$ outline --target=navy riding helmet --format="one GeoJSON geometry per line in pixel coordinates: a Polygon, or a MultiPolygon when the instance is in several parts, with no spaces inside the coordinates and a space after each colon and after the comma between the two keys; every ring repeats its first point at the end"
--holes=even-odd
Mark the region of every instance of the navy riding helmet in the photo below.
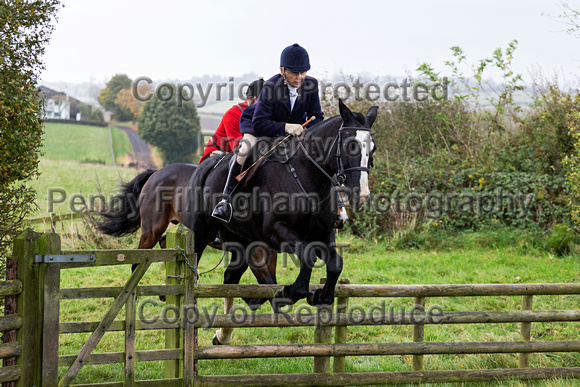
{"type": "Polygon", "coordinates": [[[310,66],[309,57],[307,51],[302,47],[296,43],[292,45],[287,47],[282,51],[280,61],[280,67],[283,67],[293,72],[305,72],[309,70],[310,66]]]}

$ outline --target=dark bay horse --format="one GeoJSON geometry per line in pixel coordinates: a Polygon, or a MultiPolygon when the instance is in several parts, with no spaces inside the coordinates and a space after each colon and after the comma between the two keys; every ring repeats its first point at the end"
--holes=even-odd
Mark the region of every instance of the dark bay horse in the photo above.
{"type": "MultiPolygon", "coordinates": [[[[303,139],[294,138],[279,148],[273,156],[269,156],[256,173],[248,173],[235,190],[231,200],[233,211],[232,220],[227,224],[211,217],[212,209],[221,198],[227,175],[230,155],[223,159],[211,159],[201,164],[189,182],[195,209],[187,213],[182,222],[195,232],[195,249],[199,260],[207,245],[219,230],[223,242],[227,242],[232,255],[231,262],[224,274],[224,284],[237,284],[247,268],[253,246],[260,243],[272,250],[294,254],[300,259],[300,271],[294,284],[284,286],[276,295],[273,305],[276,309],[307,297],[312,306],[331,305],[334,301],[334,289],[342,269],[342,259],[337,252],[333,227],[336,216],[337,184],[343,188],[355,208],[369,196],[368,179],[369,168],[372,164],[372,154],[376,148],[371,132],[371,127],[377,116],[377,106],[371,107],[366,115],[352,112],[339,100],[340,115],[324,121],[309,129],[303,139]],[[326,262],[327,281],[323,288],[309,294],[309,283],[313,266],[318,256],[326,262]]],[[[246,166],[253,162],[252,157],[247,157],[246,166]]],[[[260,149],[260,142],[253,148],[260,149]]]]}
{"type": "MultiPolygon", "coordinates": [[[[141,173],[129,182],[121,185],[121,192],[112,202],[108,210],[100,213],[103,219],[98,225],[98,229],[105,234],[118,237],[135,233],[141,227],[141,234],[138,249],[152,249],[159,241],[160,247],[165,248],[165,239],[163,235],[170,223],[182,223],[188,210],[187,199],[187,188],[189,180],[197,169],[197,165],[177,163],[166,166],[159,170],[148,170],[141,173]]],[[[277,253],[261,248],[257,248],[252,251],[250,259],[250,267],[259,284],[276,284],[276,273],[277,253]]],[[[249,305],[258,305],[266,300],[246,299],[249,305]]],[[[226,299],[224,308],[227,312],[231,308],[232,300],[226,299]]],[[[219,250],[223,247],[215,244],[213,239],[207,243],[219,250]]],[[[229,342],[227,337],[222,337],[223,342],[229,342]]]]}
{"type": "Polygon", "coordinates": [[[141,173],[128,183],[121,184],[121,191],[112,202],[108,210],[99,214],[104,218],[97,228],[102,232],[108,235],[118,237],[135,233],[141,227],[141,233],[138,249],[151,249],[159,242],[161,247],[165,248],[165,239],[163,235],[170,223],[181,223],[184,215],[185,205],[185,191],[189,180],[196,169],[197,165],[177,163],[169,165],[159,170],[148,170],[141,173]]]}
{"type": "MultiPolygon", "coordinates": [[[[121,185],[121,192],[116,198],[108,210],[100,213],[104,220],[98,224],[98,229],[105,234],[118,237],[135,233],[141,227],[141,233],[138,249],[152,249],[159,241],[160,247],[165,248],[165,238],[163,234],[171,222],[172,224],[182,223],[188,209],[187,187],[190,179],[198,165],[179,163],[175,163],[158,170],[148,170],[141,173],[129,182],[121,185]]],[[[251,268],[259,283],[264,284],[276,284],[275,272],[276,268],[276,255],[271,253],[257,249],[253,252],[251,268]]],[[[220,245],[213,244],[213,240],[208,243],[217,249],[221,249],[220,245]]]]}

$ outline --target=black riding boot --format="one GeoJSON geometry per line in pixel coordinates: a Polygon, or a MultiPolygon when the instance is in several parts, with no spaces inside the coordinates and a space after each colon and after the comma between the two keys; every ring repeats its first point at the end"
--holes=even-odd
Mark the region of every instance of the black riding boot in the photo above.
{"type": "Polygon", "coordinates": [[[236,177],[241,171],[242,166],[236,162],[235,154],[230,164],[228,175],[224,189],[223,194],[223,199],[217,204],[212,213],[212,217],[216,218],[227,223],[231,220],[232,214],[232,208],[230,202],[232,192],[237,182],[235,179],[236,177]]]}

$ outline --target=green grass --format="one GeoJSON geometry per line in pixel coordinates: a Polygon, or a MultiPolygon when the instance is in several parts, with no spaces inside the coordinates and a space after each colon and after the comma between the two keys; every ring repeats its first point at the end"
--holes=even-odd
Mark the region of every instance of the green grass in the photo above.
{"type": "MultiPolygon", "coordinates": [[[[401,284],[577,282],[580,271],[580,260],[576,257],[556,257],[535,248],[522,249],[522,243],[512,243],[512,238],[487,231],[458,237],[460,248],[444,247],[440,249],[390,251],[389,244],[367,242],[342,234],[341,240],[352,244],[350,249],[344,252],[344,267],[342,278],[349,278],[351,283],[368,284],[401,284]],[[486,241],[494,241],[494,246],[488,246],[486,241]]],[[[312,373],[312,358],[284,358],[276,359],[221,360],[200,361],[199,374],[312,373]]],[[[425,328],[425,341],[519,341],[519,324],[472,324],[468,325],[430,325],[425,328]]],[[[313,327],[294,328],[259,328],[234,330],[233,344],[280,344],[313,342],[313,327]]],[[[517,355],[490,355],[425,356],[425,370],[517,367],[517,355]]],[[[129,267],[100,267],[102,268],[68,270],[62,274],[62,287],[120,286],[129,278],[129,267]]],[[[522,297],[450,297],[452,298],[427,298],[427,308],[438,304],[444,311],[497,310],[518,310],[522,297]]],[[[348,327],[348,343],[374,342],[412,342],[413,330],[412,326],[381,326],[377,327],[348,327]]],[[[412,356],[380,356],[376,357],[347,357],[347,372],[412,371],[412,356]]],[[[61,302],[61,321],[95,321],[102,317],[111,300],[70,301],[61,302]]],[[[534,340],[578,340],[579,323],[534,323],[531,328],[534,340]]],[[[556,354],[532,354],[529,359],[532,367],[580,366],[580,354],[574,353],[556,354]]],[[[85,367],[76,382],[84,383],[122,380],[122,366],[85,367]]],[[[580,296],[535,296],[533,310],[580,309],[580,296]]],[[[137,350],[164,348],[163,331],[142,331],[137,334],[137,350]]],[[[290,258],[279,257],[278,275],[279,283],[292,283],[299,271],[290,258]]],[[[77,353],[88,335],[61,335],[61,354],[77,353]]],[[[163,378],[163,363],[139,363],[137,379],[163,378]]],[[[109,333],[96,352],[110,352],[123,351],[122,333],[109,333]]],[[[143,280],[144,284],[164,284],[164,270],[162,264],[154,264],[143,280]]],[[[200,273],[209,270],[218,263],[222,254],[209,248],[200,263],[200,273]]],[[[224,268],[222,263],[216,270],[201,277],[200,283],[222,283],[224,268]]],[[[360,306],[366,309],[383,301],[379,299],[355,298],[349,300],[351,306],[360,306]]],[[[410,308],[414,301],[410,298],[383,299],[387,306],[410,308]]],[[[578,382],[554,380],[529,383],[540,386],[573,386],[578,382]]],[[[199,329],[199,345],[210,345],[214,330],[199,329]]],[[[215,307],[222,313],[221,300],[201,299],[199,303],[200,308],[215,307]]],[[[316,283],[326,274],[323,267],[314,270],[311,283],[316,283]]],[[[144,311],[147,318],[159,313],[162,303],[158,308],[149,307],[144,311]]],[[[254,284],[255,280],[248,271],[240,282],[254,284]]],[[[272,308],[265,304],[258,313],[268,313],[272,308]]],[[[523,385],[518,382],[502,382],[504,386],[523,385]]],[[[236,300],[236,305],[243,306],[242,300],[236,300]]],[[[301,300],[297,306],[306,304],[301,300]]]]}
{"type": "Polygon", "coordinates": [[[111,127],[111,132],[113,143],[113,147],[114,153],[116,157],[116,163],[119,164],[121,163],[121,160],[127,153],[132,154],[133,150],[131,143],[127,135],[121,130],[115,127],[111,127]]]}
{"type": "MultiPolygon", "coordinates": [[[[108,165],[112,165],[111,142],[108,127],[102,127],[74,124],[46,123],[43,138],[43,146],[42,150],[45,158],[53,160],[61,160],[74,161],[88,163],[98,163],[108,165]]],[[[126,153],[133,152],[127,136],[123,132],[116,128],[112,128],[112,134],[116,158],[126,153]]]]}
{"type": "Polygon", "coordinates": [[[107,198],[116,190],[120,180],[126,181],[130,180],[139,172],[133,169],[110,167],[97,164],[87,164],[70,161],[60,161],[45,159],[41,159],[39,168],[41,172],[39,179],[32,181],[28,184],[36,190],[38,210],[31,217],[39,217],[48,215],[50,207],[48,200],[52,194],[53,202],[59,201],[62,197],[60,190],[64,190],[65,200],[61,203],[53,204],[52,212],[59,214],[70,214],[74,208],[81,208],[81,205],[75,206],[71,200],[74,194],[81,194],[89,204],[91,197],[95,198],[94,203],[98,204],[97,195],[101,192],[107,198]]]}

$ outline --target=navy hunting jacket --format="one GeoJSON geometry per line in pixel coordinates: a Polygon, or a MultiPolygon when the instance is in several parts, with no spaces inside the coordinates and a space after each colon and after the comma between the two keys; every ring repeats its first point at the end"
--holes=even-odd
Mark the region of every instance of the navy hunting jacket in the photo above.
{"type": "Polygon", "coordinates": [[[242,133],[250,133],[257,137],[264,136],[276,137],[285,135],[285,123],[303,124],[312,116],[316,116],[315,120],[305,127],[309,127],[323,120],[324,118],[320,103],[318,88],[318,82],[314,77],[306,76],[305,80],[301,87],[297,89],[298,94],[292,110],[290,110],[290,101],[289,90],[282,77],[279,73],[265,82],[257,103],[244,110],[241,120],[243,124],[244,116],[253,113],[252,126],[241,124],[240,129],[242,133]],[[248,110],[255,105],[255,109],[248,110]]]}

